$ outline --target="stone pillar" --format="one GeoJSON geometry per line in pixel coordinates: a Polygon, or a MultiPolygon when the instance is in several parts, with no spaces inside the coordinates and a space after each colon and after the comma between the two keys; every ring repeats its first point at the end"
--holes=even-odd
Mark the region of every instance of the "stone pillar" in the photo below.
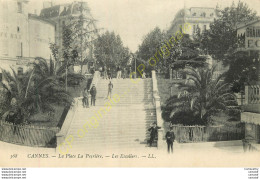
{"type": "Polygon", "coordinates": [[[245,103],[243,104],[249,104],[249,87],[247,84],[245,87],[245,103]]]}

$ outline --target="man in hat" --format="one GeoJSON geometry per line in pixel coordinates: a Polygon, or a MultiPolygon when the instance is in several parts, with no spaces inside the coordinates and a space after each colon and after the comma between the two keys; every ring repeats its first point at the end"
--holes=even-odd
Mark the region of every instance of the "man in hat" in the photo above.
{"type": "Polygon", "coordinates": [[[170,127],[170,131],[167,132],[165,138],[166,136],[166,140],[168,148],[168,153],[170,153],[170,149],[172,154],[173,152],[173,143],[175,139],[175,136],[173,131],[173,127],[170,127]]]}
{"type": "Polygon", "coordinates": [[[147,130],[150,131],[150,138],[148,142],[149,142],[149,146],[151,147],[155,139],[157,138],[158,134],[158,129],[162,128],[160,127],[158,127],[156,123],[157,122],[155,122],[150,125],[151,127],[147,130]]]}
{"type": "Polygon", "coordinates": [[[95,106],[96,95],[97,91],[94,83],[90,91],[91,99],[91,105],[95,106]]]}

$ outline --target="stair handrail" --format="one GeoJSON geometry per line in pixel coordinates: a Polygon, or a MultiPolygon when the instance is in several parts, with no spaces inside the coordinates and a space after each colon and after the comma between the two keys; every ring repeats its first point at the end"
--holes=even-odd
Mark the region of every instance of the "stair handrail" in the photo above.
{"type": "Polygon", "coordinates": [[[76,110],[78,106],[78,102],[80,98],[81,97],[76,97],[78,98],[74,98],[74,101],[71,106],[68,113],[67,114],[63,124],[60,130],[56,135],[56,137],[57,147],[58,147],[64,142],[67,135],[69,131],[70,127],[74,120],[74,115],[75,117],[76,110]]]}
{"type": "Polygon", "coordinates": [[[158,131],[158,135],[157,148],[161,147],[163,144],[164,134],[164,130],[163,126],[164,122],[161,116],[162,116],[161,113],[162,113],[161,110],[160,97],[159,95],[156,74],[156,73],[153,69],[152,73],[153,93],[153,102],[155,106],[156,112],[156,116],[157,124],[160,128],[161,127],[158,131]]]}

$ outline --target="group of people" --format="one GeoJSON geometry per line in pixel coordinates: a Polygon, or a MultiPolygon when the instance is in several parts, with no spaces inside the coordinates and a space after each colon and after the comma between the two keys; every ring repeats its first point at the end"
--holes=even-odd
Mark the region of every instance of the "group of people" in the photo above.
{"type": "MultiPolygon", "coordinates": [[[[89,91],[87,88],[88,87],[84,88],[83,92],[83,96],[82,100],[83,108],[89,108],[89,93],[91,97],[91,106],[95,106],[96,97],[97,91],[95,84],[94,83],[89,91]]],[[[107,98],[111,100],[112,94],[113,85],[111,79],[110,82],[108,84],[108,91],[107,98]]]]}
{"type": "MultiPolygon", "coordinates": [[[[117,66],[116,69],[116,78],[119,79],[123,78],[124,79],[132,73],[131,67],[130,66],[128,71],[125,67],[123,69],[121,66],[117,66]]],[[[110,80],[114,77],[113,73],[114,75],[114,70],[110,68],[107,68],[105,65],[102,69],[102,66],[100,69],[101,75],[102,75],[104,79],[108,79],[110,80]]]]}
{"type": "MultiPolygon", "coordinates": [[[[173,153],[173,143],[175,140],[175,136],[172,125],[170,125],[170,130],[168,131],[167,132],[165,136],[167,144],[167,147],[168,153],[173,153]]],[[[162,128],[158,126],[157,126],[156,122],[155,122],[151,124],[151,127],[147,130],[150,131],[150,139],[148,141],[149,146],[151,147],[155,140],[158,136],[158,129],[162,128]]]]}
{"type": "Polygon", "coordinates": [[[85,108],[89,108],[89,93],[91,96],[91,106],[95,106],[96,97],[97,91],[95,85],[94,83],[90,90],[88,90],[86,86],[86,88],[84,88],[83,93],[83,97],[82,101],[84,109],[85,108]]]}

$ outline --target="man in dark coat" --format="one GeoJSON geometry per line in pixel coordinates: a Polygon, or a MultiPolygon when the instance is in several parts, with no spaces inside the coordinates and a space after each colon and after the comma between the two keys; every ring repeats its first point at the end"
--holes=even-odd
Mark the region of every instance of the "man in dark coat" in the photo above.
{"type": "Polygon", "coordinates": [[[94,83],[90,91],[91,97],[91,105],[95,106],[96,95],[97,91],[94,83]]]}
{"type": "Polygon", "coordinates": [[[175,139],[175,136],[173,131],[173,127],[170,127],[170,131],[167,132],[165,138],[166,136],[166,140],[168,148],[168,153],[170,153],[170,149],[172,154],[173,152],[173,143],[175,139]]]}
{"type": "Polygon", "coordinates": [[[148,142],[149,142],[149,146],[151,147],[155,139],[158,135],[158,129],[162,128],[160,127],[158,127],[155,121],[148,130],[149,132],[150,130],[150,138],[148,142]]]}

